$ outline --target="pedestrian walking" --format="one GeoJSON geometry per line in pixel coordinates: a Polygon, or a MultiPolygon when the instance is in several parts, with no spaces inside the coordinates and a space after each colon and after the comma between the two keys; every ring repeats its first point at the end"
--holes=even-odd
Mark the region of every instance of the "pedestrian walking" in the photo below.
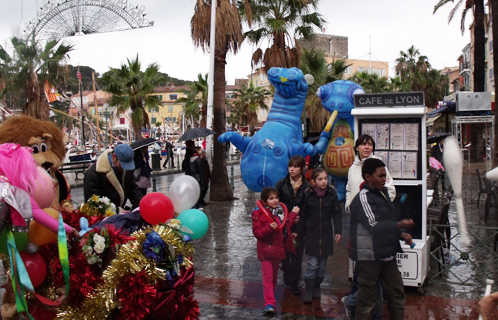
{"type": "MultiPolygon", "coordinates": [[[[194,141],[188,140],[186,143],[185,157],[182,163],[182,169],[185,173],[187,175],[191,176],[196,179],[199,184],[199,187],[202,191],[202,186],[205,185],[204,167],[203,163],[197,153],[196,153],[194,141]]],[[[199,198],[197,202],[194,207],[196,209],[200,208],[201,205],[200,202],[201,199],[199,194],[199,198]]]]}
{"type": "MultiPolygon", "coordinates": [[[[302,156],[292,156],[288,163],[288,175],[284,178],[278,181],[275,187],[279,194],[281,202],[285,204],[289,208],[296,208],[301,209],[303,205],[305,197],[305,191],[311,187],[310,183],[304,178],[305,160],[302,156]]],[[[282,269],[285,283],[294,295],[300,295],[299,283],[301,278],[302,260],[304,249],[304,237],[299,235],[294,241],[295,245],[295,253],[286,253],[286,257],[282,261],[282,269]]],[[[291,231],[295,234],[298,224],[293,224],[291,231]]]]}
{"type": "MultiPolygon", "coordinates": [[[[360,192],[360,186],[364,181],[362,174],[362,167],[365,160],[371,158],[380,159],[372,153],[375,151],[375,143],[371,135],[363,134],[355,141],[355,160],[350,168],[348,172],[348,182],[346,186],[346,199],[345,206],[346,212],[350,213],[350,206],[353,199],[360,192]]],[[[340,300],[345,305],[346,315],[349,320],[354,320],[354,318],[357,302],[357,297],[358,283],[357,279],[358,273],[355,265],[353,275],[351,292],[340,300]]],[[[383,305],[382,288],[379,283],[378,292],[378,300],[379,302],[374,309],[372,316],[372,320],[381,320],[383,317],[383,305]]],[[[386,181],[385,185],[388,190],[389,197],[391,201],[394,201],[396,194],[396,190],[394,186],[394,182],[389,172],[386,167],[386,181]]]]}
{"type": "Polygon", "coordinates": [[[173,150],[173,146],[169,140],[166,140],[165,145],[166,151],[167,153],[166,158],[164,162],[162,167],[165,168],[167,168],[167,164],[170,159],[171,159],[171,167],[174,168],[175,168],[173,150]]]}
{"type": "Polygon", "coordinates": [[[285,257],[285,252],[294,252],[293,237],[296,236],[291,234],[291,228],[298,217],[295,211],[289,212],[288,216],[286,220],[284,210],[279,201],[278,192],[275,188],[267,187],[261,191],[261,201],[263,205],[263,209],[255,209],[252,213],[253,229],[253,233],[257,241],[257,253],[258,259],[261,263],[263,280],[264,306],[264,312],[268,314],[275,313],[275,302],[274,289],[277,283],[277,278],[280,261],[285,257]]]}
{"type": "Polygon", "coordinates": [[[205,197],[209,188],[209,184],[211,179],[211,172],[208,160],[207,159],[207,151],[199,147],[197,147],[197,151],[203,164],[204,172],[204,183],[201,187],[201,192],[199,204],[202,206],[208,205],[207,204],[204,200],[205,197]]]}
{"type": "Polygon", "coordinates": [[[387,293],[388,312],[391,320],[400,320],[404,319],[405,296],[403,282],[395,258],[398,252],[402,252],[399,240],[404,240],[408,245],[412,245],[412,236],[404,231],[415,225],[411,219],[405,219],[398,221],[398,217],[393,204],[388,195],[388,191],[385,186],[386,178],[385,163],[378,159],[365,159],[362,168],[362,176],[365,181],[362,185],[360,192],[356,195],[351,204],[351,222],[350,229],[351,245],[350,258],[356,262],[358,274],[358,300],[355,315],[356,320],[369,320],[372,316],[372,311],[378,303],[378,287],[376,283],[380,282],[387,293]]]}
{"type": "Polygon", "coordinates": [[[305,238],[305,252],[307,256],[307,268],[304,275],[305,290],[303,296],[303,302],[308,304],[312,303],[312,299],[318,299],[321,297],[320,290],[320,286],[325,276],[326,265],[328,257],[334,254],[334,243],[337,244],[341,240],[342,228],[342,214],[336,192],[328,183],[328,175],[326,170],[320,167],[313,170],[311,177],[311,182],[312,188],[306,189],[304,205],[300,215],[301,219],[298,229],[298,235],[303,235],[305,238]]]}

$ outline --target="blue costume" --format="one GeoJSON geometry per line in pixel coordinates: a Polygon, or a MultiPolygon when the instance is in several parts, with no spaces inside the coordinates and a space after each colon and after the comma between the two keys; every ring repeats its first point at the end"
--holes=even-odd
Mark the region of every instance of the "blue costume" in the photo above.
{"type": "Polygon", "coordinates": [[[275,88],[275,93],[273,103],[264,126],[252,138],[244,137],[234,132],[226,132],[217,139],[222,143],[230,142],[242,152],[241,163],[241,172],[243,180],[247,187],[256,192],[260,192],[264,187],[273,186],[289,172],[287,166],[290,158],[295,155],[307,156],[316,154],[315,148],[309,143],[303,143],[301,116],[307,93],[308,85],[301,70],[294,68],[289,69],[279,68],[271,68],[268,73],[269,80],[275,88]]]}
{"type": "Polygon", "coordinates": [[[339,201],[343,201],[345,197],[348,171],[354,160],[355,155],[354,150],[354,118],[351,114],[351,111],[354,107],[354,94],[365,94],[361,86],[351,81],[340,80],[321,86],[317,92],[317,96],[321,99],[322,103],[326,110],[332,113],[335,109],[339,112],[330,132],[323,130],[318,141],[315,146],[317,152],[324,155],[323,163],[325,168],[335,180],[336,188],[339,201]]]}

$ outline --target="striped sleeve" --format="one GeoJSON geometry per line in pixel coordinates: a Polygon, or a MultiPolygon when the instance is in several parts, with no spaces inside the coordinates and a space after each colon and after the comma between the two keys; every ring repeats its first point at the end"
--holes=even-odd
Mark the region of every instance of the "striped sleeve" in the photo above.
{"type": "Polygon", "coordinates": [[[370,204],[368,202],[367,194],[368,190],[366,189],[362,189],[359,194],[360,202],[362,206],[363,210],[365,214],[368,219],[370,226],[374,227],[377,223],[375,216],[372,211],[370,204]]]}

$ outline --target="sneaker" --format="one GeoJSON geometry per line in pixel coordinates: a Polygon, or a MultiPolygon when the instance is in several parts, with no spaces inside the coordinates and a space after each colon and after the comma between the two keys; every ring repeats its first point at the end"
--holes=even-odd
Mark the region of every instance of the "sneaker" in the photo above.
{"type": "Polygon", "coordinates": [[[264,308],[264,312],[267,314],[271,314],[275,313],[275,309],[273,305],[269,304],[270,305],[266,305],[264,308]]]}
{"type": "Polygon", "coordinates": [[[344,306],[345,311],[347,319],[350,320],[355,320],[355,318],[354,313],[350,310],[348,308],[345,303],[347,297],[345,296],[341,298],[341,302],[344,306]]]}

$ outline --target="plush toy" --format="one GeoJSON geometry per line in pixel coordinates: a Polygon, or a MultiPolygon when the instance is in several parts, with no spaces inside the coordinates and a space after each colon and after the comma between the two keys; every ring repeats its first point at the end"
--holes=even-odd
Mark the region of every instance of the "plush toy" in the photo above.
{"type": "Polygon", "coordinates": [[[32,155],[38,165],[44,168],[57,181],[56,192],[51,207],[59,208],[64,201],[70,198],[70,189],[63,175],[58,170],[61,165],[66,153],[61,130],[52,122],[35,119],[27,116],[15,116],[9,118],[0,125],[0,143],[17,143],[22,146],[27,146],[33,149],[32,155]]]}
{"type": "MultiPolygon", "coordinates": [[[[58,221],[41,209],[40,206],[44,207],[50,205],[50,199],[54,197],[55,192],[52,178],[43,170],[35,162],[31,153],[32,149],[28,147],[22,147],[18,144],[8,143],[0,144],[0,232],[7,228],[15,227],[27,233],[27,224],[37,223],[46,228],[55,235],[58,231],[58,221]]],[[[7,284],[7,294],[5,295],[1,311],[3,319],[11,319],[15,318],[17,313],[16,300],[12,287],[7,284]]],[[[64,228],[67,234],[72,237],[77,235],[76,230],[65,224],[64,228]]],[[[37,239],[37,234],[29,235],[30,240],[37,239]]],[[[11,262],[11,266],[20,264],[20,261],[11,262]]],[[[39,228],[32,229],[30,225],[30,231],[38,232],[39,228]]],[[[12,256],[16,253],[13,249],[12,256]]]]}
{"type": "Polygon", "coordinates": [[[290,158],[295,155],[307,156],[316,154],[314,146],[309,143],[303,143],[301,116],[306,98],[308,85],[301,70],[294,68],[289,69],[281,68],[271,68],[268,73],[269,81],[275,86],[275,93],[273,103],[264,126],[251,138],[244,137],[234,132],[226,132],[217,139],[223,143],[230,142],[242,152],[241,163],[241,172],[244,183],[251,191],[259,192],[266,186],[275,186],[276,182],[286,176],[288,172],[287,164],[290,158]]]}
{"type": "Polygon", "coordinates": [[[351,111],[354,107],[354,95],[366,93],[361,86],[353,82],[344,80],[339,80],[322,86],[318,89],[317,94],[326,110],[332,113],[331,119],[321,134],[319,140],[315,146],[317,152],[324,155],[323,163],[326,170],[334,177],[339,202],[345,199],[348,171],[354,160],[355,155],[354,150],[354,118],[351,114],[351,111]],[[338,119],[333,119],[335,113],[338,119]]]}

